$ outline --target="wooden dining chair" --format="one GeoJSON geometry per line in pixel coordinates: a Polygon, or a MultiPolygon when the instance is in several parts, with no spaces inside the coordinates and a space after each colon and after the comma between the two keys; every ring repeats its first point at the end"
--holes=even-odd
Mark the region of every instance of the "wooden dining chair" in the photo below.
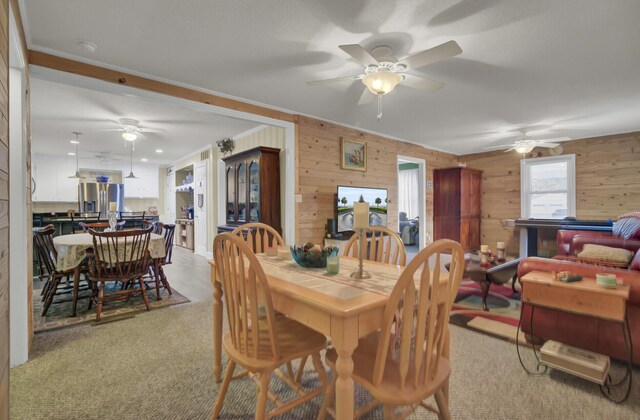
{"type": "Polygon", "coordinates": [[[70,215],[72,223],[72,233],[76,233],[77,230],[81,230],[80,223],[84,223],[99,222],[100,220],[101,212],[93,212],[71,213],[70,215]]]}
{"type": "Polygon", "coordinates": [[[116,231],[112,232],[99,232],[92,229],[88,231],[93,236],[93,260],[89,265],[91,274],[90,279],[93,286],[94,294],[90,302],[89,309],[95,300],[97,306],[96,321],[100,321],[104,303],[119,300],[128,300],[137,295],[142,295],[147,311],[150,308],[143,277],[148,271],[151,258],[148,249],[152,227],[145,229],[116,231]],[[135,284],[137,280],[139,287],[115,288],[111,291],[105,292],[106,282],[120,282],[124,285],[135,284]]]}
{"type": "MultiPolygon", "coordinates": [[[[89,229],[93,229],[97,231],[104,231],[105,229],[110,228],[109,222],[97,222],[91,223],[79,222],[78,224],[84,233],[88,233],[89,229]]],[[[117,230],[122,230],[127,222],[125,221],[118,221],[115,228],[117,230]]]]}
{"type": "MultiPolygon", "coordinates": [[[[42,228],[32,228],[34,244],[43,276],[46,280],[41,293],[43,304],[43,309],[41,315],[44,317],[53,303],[61,303],[73,301],[73,286],[69,281],[69,276],[73,275],[73,270],[62,271],[58,270],[56,263],[57,257],[57,252],[53,243],[53,236],[55,233],[55,229],[53,225],[48,225],[42,228]],[[64,295],[71,295],[69,298],[55,299],[64,295]],[[63,284],[62,280],[66,280],[63,284]]],[[[78,291],[88,290],[89,286],[82,285],[78,291]]],[[[86,271],[84,271],[85,277],[86,280],[86,271]]]]}
{"type": "MultiPolygon", "coordinates": [[[[372,235],[368,238],[368,246],[363,255],[363,259],[391,264],[404,266],[406,262],[406,252],[403,242],[397,233],[386,227],[380,226],[372,226],[366,231],[372,235]]],[[[359,243],[357,235],[353,235],[346,244],[343,255],[347,256],[358,257],[359,243]]]]}
{"type": "Polygon", "coordinates": [[[135,228],[144,228],[144,223],[145,219],[146,211],[123,211],[119,213],[119,221],[126,221],[128,226],[135,228]]]}
{"type": "MultiPolygon", "coordinates": [[[[451,370],[448,351],[449,332],[448,327],[450,311],[461,282],[464,268],[464,251],[460,244],[452,240],[442,239],[434,242],[418,253],[403,271],[387,302],[380,332],[372,337],[361,339],[353,354],[353,380],[368,390],[374,399],[360,408],[353,416],[358,417],[379,405],[384,405],[384,419],[405,418],[420,406],[437,413],[440,419],[451,419],[448,403],[448,381],[451,370]],[[441,272],[440,258],[442,253],[451,253],[451,264],[447,282],[440,282],[441,272]],[[393,347],[393,329],[397,310],[402,312],[397,345],[393,347]],[[424,401],[431,396],[435,397],[437,409],[424,401]],[[435,256],[435,266],[432,272],[429,267],[429,259],[435,256]],[[396,407],[405,407],[396,417],[396,407]],[[419,282],[416,288],[416,278],[419,282]]],[[[338,376],[334,372],[332,384],[321,408],[320,418],[325,418],[338,376]]],[[[326,352],[326,362],[335,370],[337,354],[333,348],[326,352]]]]}
{"type": "Polygon", "coordinates": [[[171,264],[173,244],[174,242],[175,224],[164,224],[158,221],[151,223],[147,222],[146,226],[152,228],[152,233],[160,235],[164,234],[164,241],[165,255],[159,262],[157,276],[155,272],[155,265],[153,262],[150,266],[149,271],[151,275],[147,281],[147,285],[153,283],[156,290],[156,296],[157,300],[160,300],[160,289],[164,288],[168,291],[169,295],[173,294],[168,280],[164,272],[164,266],[171,264]]]}
{"type": "Polygon", "coordinates": [[[232,231],[232,234],[244,237],[246,243],[254,253],[264,253],[268,247],[285,245],[285,242],[281,235],[272,227],[266,224],[257,222],[242,224],[232,231]]]}
{"type": "Polygon", "coordinates": [[[265,273],[255,255],[241,237],[227,233],[216,235],[213,245],[217,271],[223,287],[229,332],[223,337],[223,347],[229,358],[229,363],[212,414],[212,419],[216,419],[220,414],[230,382],[234,378],[234,371],[237,364],[243,367],[258,385],[259,392],[255,415],[256,419],[270,418],[284,413],[324,392],[329,384],[320,357],[320,351],[326,347],[326,337],[283,315],[276,315],[273,309],[271,294],[265,273]],[[320,388],[304,392],[300,385],[282,372],[279,367],[285,364],[309,355],[320,378],[320,388]],[[298,395],[294,398],[284,403],[269,388],[271,372],[275,374],[298,395]],[[267,398],[272,400],[276,406],[272,411],[265,413],[267,398]],[[265,316],[259,316],[259,309],[263,310],[265,316]]]}

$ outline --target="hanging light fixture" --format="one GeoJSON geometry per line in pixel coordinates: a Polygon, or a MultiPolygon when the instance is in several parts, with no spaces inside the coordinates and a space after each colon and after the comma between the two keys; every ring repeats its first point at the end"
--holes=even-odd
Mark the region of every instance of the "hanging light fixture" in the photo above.
{"type": "Polygon", "coordinates": [[[131,142],[136,140],[138,136],[137,135],[135,131],[128,129],[127,129],[122,133],[122,137],[127,141],[129,141],[131,142]]]}
{"type": "Polygon", "coordinates": [[[382,96],[387,94],[394,90],[394,89],[400,82],[404,80],[404,76],[400,74],[396,73],[385,67],[380,67],[371,72],[366,71],[366,75],[362,78],[362,82],[370,92],[377,96],[378,108],[377,120],[380,121],[382,117],[382,96]]]}
{"type": "Polygon", "coordinates": [[[135,176],[133,172],[133,153],[135,146],[134,142],[132,140],[131,148],[130,157],[131,155],[130,162],[130,174],[124,178],[131,179],[135,179],[139,178],[135,176]]]}
{"type": "Polygon", "coordinates": [[[71,179],[85,179],[85,177],[80,176],[79,169],[79,143],[78,136],[82,133],[78,132],[72,132],[75,136],[75,140],[71,140],[71,143],[76,145],[75,146],[76,170],[74,175],[68,177],[71,179]]]}
{"type": "Polygon", "coordinates": [[[530,153],[535,147],[535,143],[525,140],[521,141],[517,141],[515,146],[514,149],[517,153],[524,154],[530,153]]]}

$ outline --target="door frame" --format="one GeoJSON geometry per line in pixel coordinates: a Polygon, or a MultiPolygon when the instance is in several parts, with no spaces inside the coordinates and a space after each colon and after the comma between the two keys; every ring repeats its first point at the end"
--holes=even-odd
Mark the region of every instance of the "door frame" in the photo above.
{"type": "MultiPolygon", "coordinates": [[[[205,186],[203,191],[204,197],[203,203],[205,217],[204,221],[205,225],[204,233],[206,237],[209,230],[209,222],[207,219],[209,200],[208,194],[209,186],[209,177],[208,158],[207,160],[194,164],[194,183],[196,179],[196,173],[199,168],[204,168],[205,172],[205,186]]],[[[205,246],[204,250],[200,249],[198,245],[199,234],[198,229],[194,225],[194,253],[205,257],[209,259],[213,259],[213,252],[207,250],[207,242],[205,239],[205,246]]],[[[196,217],[195,210],[197,203],[198,185],[194,191],[194,220],[196,217]]],[[[202,188],[200,188],[201,192],[202,188]]]]}
{"type": "Polygon", "coordinates": [[[10,366],[12,367],[25,363],[28,359],[30,333],[29,322],[31,315],[29,284],[34,279],[28,278],[30,258],[28,238],[30,238],[28,222],[30,217],[25,210],[27,203],[27,183],[32,181],[26,179],[27,167],[27,153],[26,100],[27,62],[24,56],[17,25],[11,4],[9,6],[9,153],[10,174],[9,179],[9,213],[10,217],[9,232],[9,240],[11,248],[9,255],[9,297],[10,325],[9,329],[10,355],[10,366]]]}
{"type": "MultiPolygon", "coordinates": [[[[418,193],[419,207],[418,211],[419,223],[419,249],[423,249],[427,245],[426,216],[426,163],[425,159],[401,155],[397,155],[396,163],[398,190],[399,192],[399,161],[402,160],[408,162],[418,164],[418,193]]],[[[396,231],[399,231],[399,216],[397,219],[396,231]]],[[[398,209],[398,216],[399,214],[399,207],[398,209]]]]}

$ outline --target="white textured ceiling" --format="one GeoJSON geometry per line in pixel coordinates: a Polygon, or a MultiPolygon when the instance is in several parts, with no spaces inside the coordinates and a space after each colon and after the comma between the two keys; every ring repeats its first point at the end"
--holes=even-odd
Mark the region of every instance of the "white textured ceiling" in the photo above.
{"type": "Polygon", "coordinates": [[[178,106],[157,103],[130,95],[124,96],[50,81],[32,77],[30,82],[31,92],[32,152],[53,155],[64,155],[74,151],[74,145],[70,144],[74,131],[80,131],[80,158],[91,158],[99,155],[116,159],[129,159],[130,149],[125,148],[121,132],[107,130],[118,129],[117,119],[124,117],[140,120],[140,126],[159,130],[142,136],[136,141],[134,157],[137,162],[143,157],[152,163],[169,164],[224,137],[232,137],[259,124],[221,116],[212,113],[200,112],[178,106]],[[163,154],[156,154],[155,149],[163,149],[163,154]]]}
{"type": "Polygon", "coordinates": [[[532,133],[534,138],[565,136],[577,138],[640,130],[640,0],[448,0],[428,1],[406,0],[280,0],[186,1],[164,0],[69,0],[62,2],[43,0],[25,0],[27,24],[31,48],[95,61],[338,122],[460,154],[470,153],[515,139],[518,127],[533,126],[546,129],[532,133]],[[358,82],[309,87],[305,81],[360,73],[362,67],[338,48],[339,44],[359,43],[367,48],[388,43],[400,58],[452,39],[457,41],[464,51],[458,57],[419,69],[416,73],[447,83],[438,93],[424,93],[401,86],[383,99],[383,120],[376,122],[376,105],[356,106],[362,87],[358,82]],[[93,55],[82,51],[76,41],[89,40],[99,47],[93,55]]]}

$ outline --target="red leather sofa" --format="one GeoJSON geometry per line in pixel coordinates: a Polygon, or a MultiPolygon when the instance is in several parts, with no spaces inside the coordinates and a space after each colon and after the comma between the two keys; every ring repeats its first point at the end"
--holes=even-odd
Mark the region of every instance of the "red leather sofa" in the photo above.
{"type": "MultiPolygon", "coordinates": [[[[557,341],[610,356],[622,360],[626,359],[624,339],[620,325],[616,323],[544,308],[534,308],[533,337],[540,337],[557,341]]],[[[558,272],[565,271],[571,271],[586,277],[595,277],[595,274],[604,272],[613,273],[626,284],[631,285],[630,296],[627,308],[627,316],[633,341],[633,360],[634,364],[640,365],[640,252],[638,252],[632,261],[629,269],[624,269],[588,264],[573,261],[533,257],[525,258],[520,262],[517,276],[521,277],[532,271],[558,272]]],[[[531,306],[524,305],[522,316],[522,329],[528,336],[531,332],[530,328],[531,306]]]]}
{"type": "Polygon", "coordinates": [[[594,244],[618,248],[624,248],[636,252],[640,249],[640,237],[631,238],[626,240],[620,237],[614,236],[608,232],[581,231],[579,230],[558,230],[557,235],[557,256],[574,256],[581,251],[585,244],[594,244]]]}

